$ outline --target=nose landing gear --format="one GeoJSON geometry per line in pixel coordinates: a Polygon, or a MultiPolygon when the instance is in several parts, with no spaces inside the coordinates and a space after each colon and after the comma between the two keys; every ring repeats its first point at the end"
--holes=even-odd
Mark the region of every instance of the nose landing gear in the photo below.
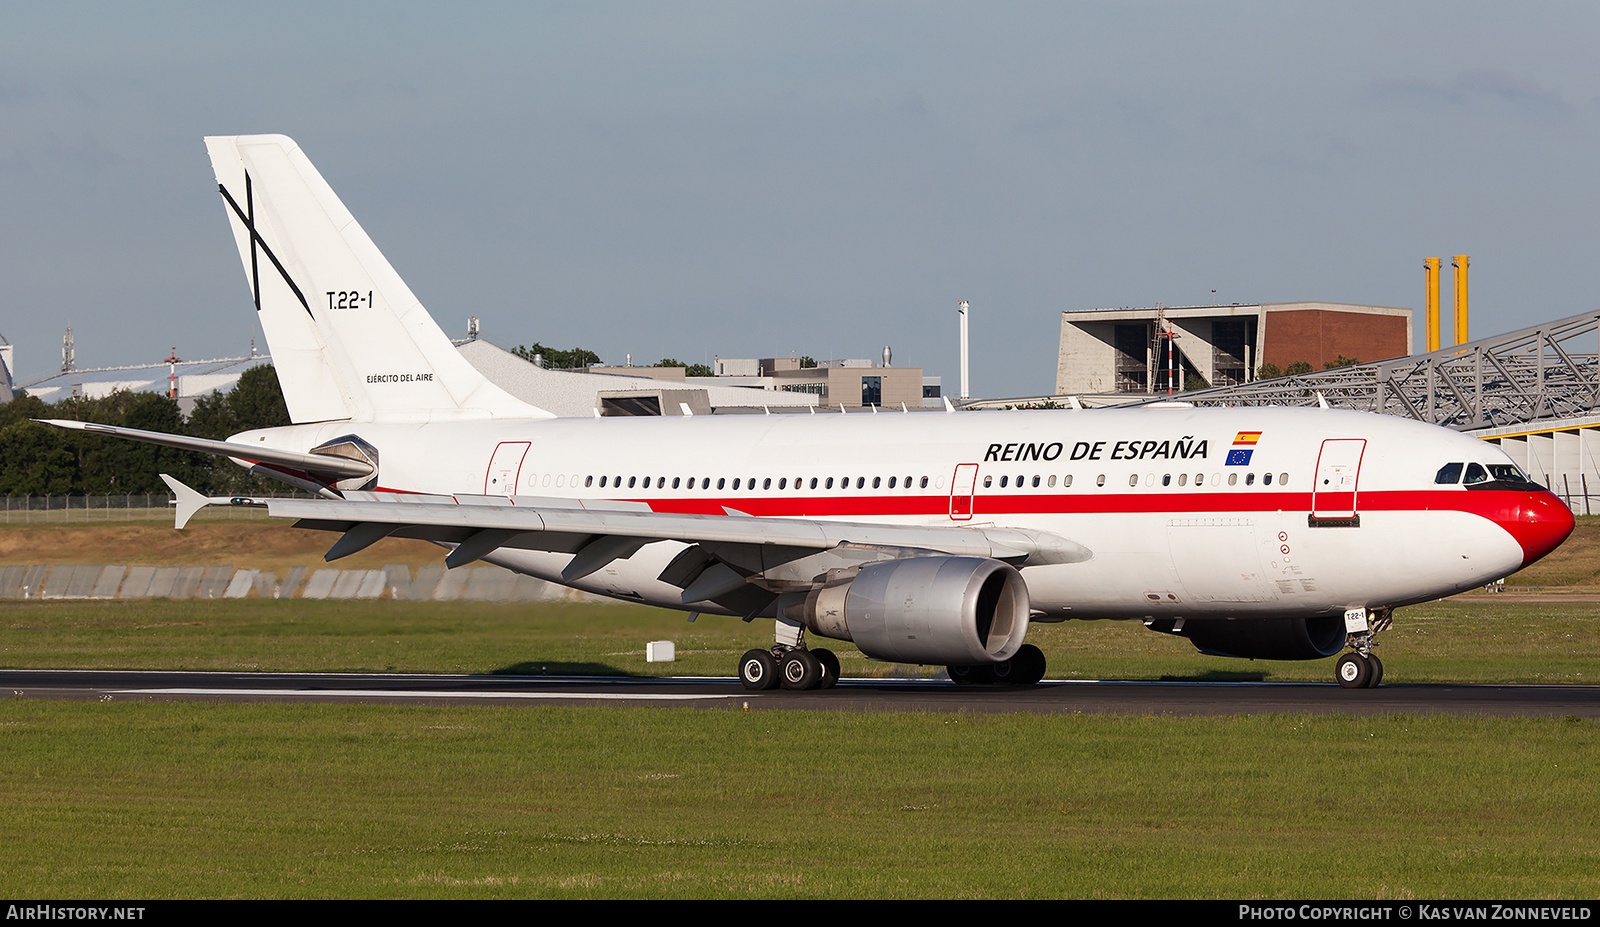
{"type": "Polygon", "coordinates": [[[1352,649],[1339,658],[1335,667],[1336,682],[1343,688],[1377,688],[1383,677],[1383,664],[1372,650],[1376,643],[1376,635],[1392,626],[1392,608],[1385,607],[1371,610],[1370,617],[1366,609],[1352,609],[1346,613],[1348,642],[1352,649]]]}

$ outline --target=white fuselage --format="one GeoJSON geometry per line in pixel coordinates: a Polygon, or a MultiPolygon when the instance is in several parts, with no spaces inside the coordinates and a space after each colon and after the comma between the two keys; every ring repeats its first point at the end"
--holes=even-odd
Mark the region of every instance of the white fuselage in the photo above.
{"type": "MultiPolygon", "coordinates": [[[[378,491],[510,497],[520,504],[580,504],[584,500],[623,501],[656,512],[747,515],[928,526],[995,526],[1051,532],[1090,549],[1088,561],[1022,568],[1038,619],[1318,615],[1427,601],[1505,576],[1546,551],[1529,549],[1527,492],[1480,492],[1435,482],[1441,467],[1452,462],[1511,463],[1495,446],[1444,429],[1390,416],[1308,409],[1155,409],[1135,410],[842,414],[468,421],[402,424],[338,422],[247,432],[234,441],[302,451],[344,434],[356,434],[379,452],[378,491]]],[[[593,592],[682,609],[681,589],[656,578],[685,544],[661,540],[570,585],[593,592]]],[[[486,559],[558,583],[571,554],[501,549],[486,559]]]]}

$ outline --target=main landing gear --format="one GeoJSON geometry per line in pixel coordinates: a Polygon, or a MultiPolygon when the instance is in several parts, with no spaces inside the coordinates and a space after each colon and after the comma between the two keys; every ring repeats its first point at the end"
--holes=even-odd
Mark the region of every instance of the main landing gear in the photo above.
{"type": "Polygon", "coordinates": [[[742,656],[739,666],[740,681],[746,689],[754,691],[768,690],[780,687],[791,690],[813,690],[831,688],[839,681],[840,665],[835,653],[826,649],[810,649],[779,644],[768,650],[750,650],[742,656]]]}
{"type": "Polygon", "coordinates": [[[1034,645],[1024,644],[1013,657],[1008,660],[993,664],[965,665],[951,665],[946,667],[952,681],[959,685],[993,684],[1023,686],[1035,685],[1042,680],[1046,671],[1046,660],[1041,650],[1034,645]]]}
{"type": "MultiPolygon", "coordinates": [[[[1376,635],[1392,626],[1392,608],[1372,609],[1369,616],[1363,615],[1357,625],[1363,629],[1349,631],[1347,638],[1352,650],[1341,656],[1335,664],[1335,677],[1341,687],[1348,688],[1377,688],[1383,679],[1383,664],[1372,650],[1376,643],[1376,635]]],[[[1347,615],[1347,626],[1351,616],[1347,615]]]]}

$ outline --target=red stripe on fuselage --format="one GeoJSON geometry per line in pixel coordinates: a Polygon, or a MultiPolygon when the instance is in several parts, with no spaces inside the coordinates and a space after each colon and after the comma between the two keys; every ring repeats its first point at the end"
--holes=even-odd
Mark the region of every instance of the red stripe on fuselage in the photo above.
{"type": "MultiPolygon", "coordinates": [[[[974,518],[1043,515],[1130,514],[1166,513],[1176,515],[1289,512],[1300,514],[1311,512],[1310,492],[1262,492],[1222,492],[1075,493],[988,495],[973,496],[974,518]]],[[[662,513],[723,515],[726,509],[761,517],[875,518],[917,516],[948,516],[949,494],[906,496],[823,496],[723,495],[713,498],[634,498],[620,501],[641,502],[662,513]]],[[[1528,496],[1550,495],[1515,491],[1379,490],[1359,493],[1358,511],[1463,511],[1501,523],[1519,518],[1528,496]]]]}

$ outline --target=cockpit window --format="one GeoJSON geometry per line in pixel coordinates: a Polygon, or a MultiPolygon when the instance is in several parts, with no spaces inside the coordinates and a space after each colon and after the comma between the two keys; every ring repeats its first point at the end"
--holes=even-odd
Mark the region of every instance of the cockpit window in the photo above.
{"type": "Polygon", "coordinates": [[[1528,482],[1527,478],[1518,467],[1513,464],[1490,464],[1488,468],[1492,478],[1496,480],[1519,482],[1528,482]]]}
{"type": "Polygon", "coordinates": [[[1435,480],[1436,484],[1453,485],[1459,482],[1464,467],[1464,463],[1454,462],[1443,466],[1438,472],[1435,480]]]}
{"type": "Polygon", "coordinates": [[[1475,463],[1468,464],[1464,481],[1465,485],[1471,485],[1488,481],[1490,478],[1488,473],[1482,465],[1475,463]]]}

